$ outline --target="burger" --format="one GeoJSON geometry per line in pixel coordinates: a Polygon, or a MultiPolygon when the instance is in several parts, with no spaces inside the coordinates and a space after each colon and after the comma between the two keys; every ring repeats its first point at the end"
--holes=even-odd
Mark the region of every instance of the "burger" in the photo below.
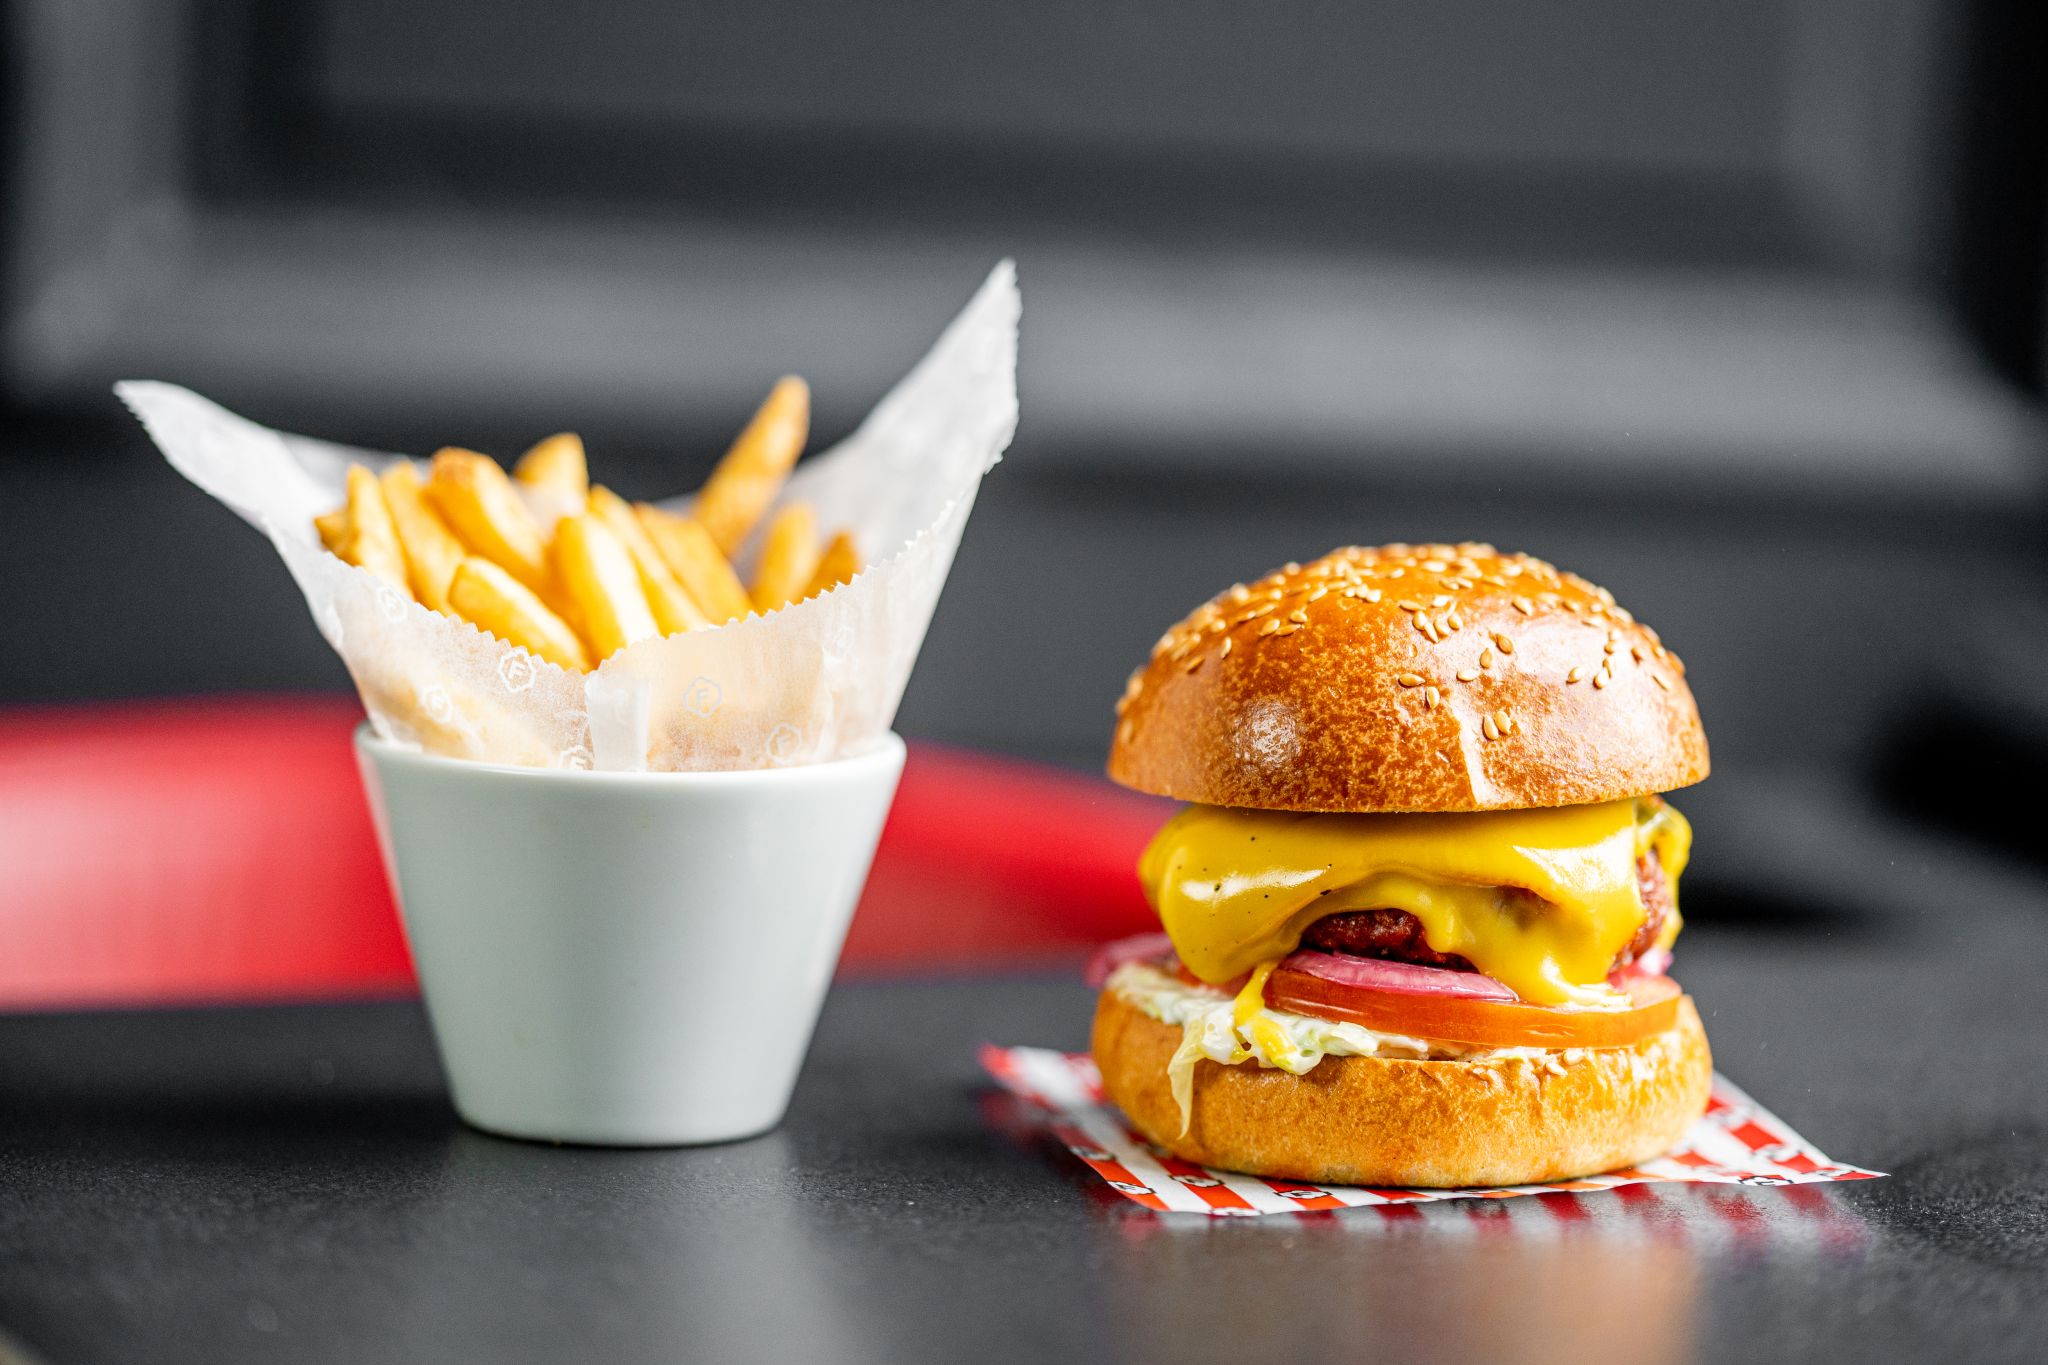
{"type": "Polygon", "coordinates": [[[1708,750],[1681,661],[1605,590],[1538,559],[1472,544],[1345,548],[1228,589],[1165,633],[1120,700],[1108,774],[1123,786],[1188,802],[1147,847],[1138,871],[1164,932],[1110,946],[1096,962],[1099,999],[1091,1044],[1107,1096],[1156,1144],[1191,1162],[1260,1175],[1373,1186],[1497,1186],[1564,1179],[1628,1167],[1667,1151],[1706,1109],[1712,1058],[1695,1006],[1668,974],[1691,829],[1661,794],[1707,776],[1708,750]]]}

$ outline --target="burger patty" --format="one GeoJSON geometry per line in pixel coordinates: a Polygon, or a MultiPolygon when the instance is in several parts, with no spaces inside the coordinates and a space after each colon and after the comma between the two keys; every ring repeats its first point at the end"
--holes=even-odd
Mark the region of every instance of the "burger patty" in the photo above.
{"type": "MultiPolygon", "coordinates": [[[[1336,913],[1314,923],[1304,933],[1301,947],[1312,950],[1407,962],[1459,971],[1476,970],[1462,955],[1439,953],[1428,947],[1421,922],[1407,911],[1383,909],[1336,913]]],[[[1670,890],[1654,851],[1638,859],[1638,889],[1647,913],[1643,924],[1614,960],[1613,969],[1624,967],[1654,946],[1672,907],[1670,890]]],[[[1509,888],[1510,897],[1526,898],[1530,914],[1540,914],[1547,903],[1528,892],[1509,888]]]]}

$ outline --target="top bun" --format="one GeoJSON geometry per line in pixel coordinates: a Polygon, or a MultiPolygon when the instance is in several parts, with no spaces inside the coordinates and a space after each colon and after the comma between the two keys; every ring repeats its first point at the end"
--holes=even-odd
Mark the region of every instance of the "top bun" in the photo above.
{"type": "Polygon", "coordinates": [[[1125,688],[1108,773],[1126,787],[1192,802],[1249,808],[1332,812],[1467,811],[1585,804],[1666,791],[1699,782],[1709,771],[1707,745],[1680,660],[1603,589],[1543,561],[1470,544],[1341,548],[1308,565],[1293,564],[1215,597],[1165,634],[1125,688]]]}

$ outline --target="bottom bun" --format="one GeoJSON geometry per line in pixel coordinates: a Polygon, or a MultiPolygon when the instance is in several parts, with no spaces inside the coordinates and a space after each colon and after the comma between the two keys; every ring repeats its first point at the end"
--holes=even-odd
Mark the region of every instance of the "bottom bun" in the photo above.
{"type": "Polygon", "coordinates": [[[1229,1067],[1204,1059],[1195,1064],[1192,1120],[1185,1135],[1166,1071],[1182,1030],[1147,1016],[1112,991],[1102,993],[1095,1018],[1092,1049],[1108,1096],[1146,1137],[1187,1161],[1241,1172],[1321,1183],[1432,1187],[1499,1186],[1560,1180],[1628,1167],[1669,1151],[1706,1108],[1712,1071],[1708,1042],[1690,997],[1683,997],[1674,1026],[1630,1046],[1477,1062],[1326,1057],[1303,1077],[1249,1063],[1229,1067]]]}

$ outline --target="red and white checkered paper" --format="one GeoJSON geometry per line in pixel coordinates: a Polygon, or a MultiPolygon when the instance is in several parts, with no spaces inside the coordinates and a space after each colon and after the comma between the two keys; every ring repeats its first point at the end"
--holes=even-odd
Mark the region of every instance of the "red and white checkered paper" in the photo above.
{"type": "Polygon", "coordinates": [[[1778,1186],[1879,1178],[1883,1173],[1833,1162],[1731,1083],[1716,1073],[1707,1111],[1673,1152],[1636,1167],[1575,1180],[1518,1186],[1456,1189],[1378,1188],[1318,1184],[1245,1175],[1196,1165],[1168,1155],[1134,1131],[1103,1095],[1098,1071],[1089,1056],[1036,1048],[983,1045],[979,1056],[984,1067],[1003,1088],[1044,1110],[1050,1131],[1119,1193],[1150,1210],[1224,1216],[1251,1216],[1464,1199],[1500,1199],[1537,1194],[1589,1192],[1654,1182],[1698,1182],[1752,1186],[1778,1186]]]}

